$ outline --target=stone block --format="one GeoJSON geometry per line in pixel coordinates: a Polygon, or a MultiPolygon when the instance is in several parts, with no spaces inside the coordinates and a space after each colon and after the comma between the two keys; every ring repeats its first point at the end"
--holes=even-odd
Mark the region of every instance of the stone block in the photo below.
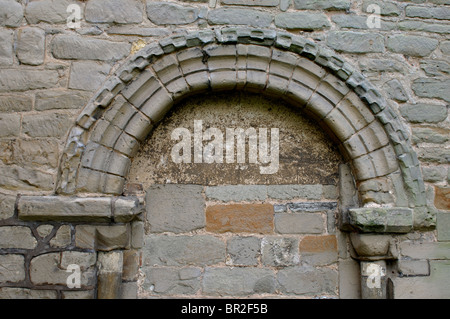
{"type": "Polygon", "coordinates": [[[298,245],[299,247],[298,239],[285,237],[272,236],[270,237],[264,237],[261,241],[261,259],[262,263],[266,266],[283,267],[299,264],[300,260],[299,251],[298,245]]]}
{"type": "Polygon", "coordinates": [[[57,231],[55,235],[50,241],[49,243],[51,247],[58,248],[63,248],[70,245],[72,241],[72,227],[69,225],[62,225],[57,231]]]}
{"type": "Polygon", "coordinates": [[[400,243],[399,248],[401,254],[403,258],[408,259],[428,259],[432,260],[441,259],[450,259],[450,242],[435,242],[421,243],[419,244],[416,242],[408,240],[400,243]]]}
{"type": "Polygon", "coordinates": [[[0,284],[11,283],[16,283],[25,280],[25,260],[24,256],[20,255],[12,254],[5,255],[0,255],[0,284]]]}
{"type": "Polygon", "coordinates": [[[165,185],[156,185],[151,187],[147,192],[146,200],[147,206],[147,220],[149,224],[149,229],[151,233],[169,232],[180,233],[191,231],[205,227],[205,203],[202,195],[203,187],[196,185],[185,185],[167,184],[165,185]]]}
{"type": "Polygon", "coordinates": [[[447,7],[429,7],[409,5],[405,9],[405,13],[407,17],[413,17],[429,19],[447,20],[450,15],[450,9],[447,7]]]}
{"type": "Polygon", "coordinates": [[[0,195],[0,220],[7,219],[14,216],[14,209],[16,200],[16,196],[12,196],[1,194],[0,195]]]}
{"type": "Polygon", "coordinates": [[[226,246],[223,241],[215,237],[208,235],[182,236],[152,235],[144,237],[143,266],[161,265],[159,266],[182,266],[189,265],[200,266],[217,264],[225,261],[226,246]]]}
{"type": "Polygon", "coordinates": [[[72,64],[70,76],[69,87],[71,89],[77,90],[92,91],[96,91],[106,79],[111,69],[110,65],[106,63],[101,63],[93,61],[80,61],[78,62],[73,62],[72,64]]]}
{"type": "Polygon", "coordinates": [[[97,298],[100,299],[118,299],[120,295],[121,282],[121,278],[123,267],[123,251],[114,251],[112,252],[100,252],[98,255],[97,267],[98,267],[97,298]]]}
{"type": "Polygon", "coordinates": [[[377,33],[367,33],[348,31],[333,31],[335,32],[330,32],[327,38],[327,43],[333,50],[351,53],[379,53],[384,52],[384,39],[382,35],[377,33]]]}
{"type": "Polygon", "coordinates": [[[262,28],[270,26],[273,19],[271,14],[268,12],[247,9],[223,8],[220,8],[209,11],[207,18],[208,22],[213,25],[247,25],[262,28]]]}
{"type": "Polygon", "coordinates": [[[246,296],[255,294],[270,293],[275,293],[277,288],[277,284],[273,270],[260,268],[215,268],[207,267],[203,276],[202,290],[205,295],[220,296],[246,296]]]}
{"type": "Polygon", "coordinates": [[[294,0],[294,8],[298,10],[328,10],[332,11],[339,10],[346,10],[350,9],[351,1],[347,0],[305,0],[294,0]]]}
{"type": "Polygon", "coordinates": [[[297,198],[306,199],[322,199],[322,185],[316,184],[318,185],[268,185],[267,188],[268,197],[273,199],[277,199],[286,200],[297,198]]]}
{"type": "Polygon", "coordinates": [[[141,253],[137,250],[124,250],[123,253],[123,261],[122,280],[125,281],[136,281],[138,278],[139,271],[140,265],[140,261],[141,253]]]}
{"type": "MultiPolygon", "coordinates": [[[[13,57],[13,46],[14,32],[9,30],[4,30],[6,31],[1,30],[3,31],[0,31],[0,65],[12,65],[14,60],[13,57]]],[[[0,9],[1,7],[1,1],[0,3],[0,9]]]]}
{"type": "Polygon", "coordinates": [[[62,24],[67,22],[67,8],[74,1],[68,0],[44,0],[40,1],[32,1],[26,5],[25,14],[26,19],[29,24],[37,24],[41,22],[52,24],[62,24]]]}
{"type": "Polygon", "coordinates": [[[256,237],[233,237],[227,241],[227,264],[233,266],[254,266],[258,264],[258,259],[260,255],[260,247],[261,249],[260,239],[256,237]]]}
{"type": "Polygon", "coordinates": [[[338,253],[337,240],[335,235],[324,235],[322,236],[306,236],[302,238],[299,245],[300,259],[301,261],[310,265],[316,266],[327,265],[338,262],[338,253]]]}
{"type": "Polygon", "coordinates": [[[429,263],[427,260],[412,260],[400,259],[398,262],[398,270],[402,276],[429,276],[430,274],[429,263]]]}
{"type": "Polygon", "coordinates": [[[27,28],[19,30],[18,35],[17,46],[16,50],[17,56],[19,60],[22,64],[33,65],[40,65],[44,63],[45,55],[45,31],[39,28],[29,27],[31,28],[27,28]]]}
{"type": "Polygon", "coordinates": [[[0,92],[22,91],[26,91],[40,89],[44,89],[53,88],[57,87],[59,79],[59,73],[55,70],[28,70],[22,69],[18,70],[4,69],[0,69],[0,92]]]}
{"type": "Polygon", "coordinates": [[[287,206],[291,212],[322,212],[330,210],[333,210],[337,208],[337,202],[295,202],[293,203],[288,203],[287,206]]]}
{"type": "Polygon", "coordinates": [[[108,1],[100,0],[94,0],[87,2],[85,10],[85,17],[87,22],[94,23],[111,23],[124,24],[141,23],[143,20],[143,6],[140,0],[106,0],[108,1]]]}
{"type": "Polygon", "coordinates": [[[385,16],[398,16],[401,14],[401,10],[397,4],[395,2],[381,1],[366,0],[364,1],[363,2],[363,12],[372,13],[374,12],[372,11],[368,11],[368,6],[372,4],[377,5],[380,7],[380,15],[385,16]]]}
{"type": "Polygon", "coordinates": [[[443,99],[447,102],[450,102],[450,93],[447,89],[450,83],[450,80],[446,79],[430,78],[420,78],[413,81],[412,88],[415,94],[420,97],[435,98],[443,99]]]}
{"type": "Polygon", "coordinates": [[[324,221],[322,215],[318,213],[277,213],[274,220],[275,226],[275,232],[282,234],[322,234],[325,230],[324,225],[324,221]]]}
{"type": "Polygon", "coordinates": [[[61,138],[67,134],[73,123],[73,118],[69,114],[61,113],[41,113],[39,114],[27,115],[23,115],[22,126],[23,133],[31,137],[54,137],[61,138]]]}
{"type": "Polygon", "coordinates": [[[403,233],[411,231],[413,226],[413,214],[411,209],[407,208],[389,208],[353,208],[349,210],[350,223],[364,232],[394,232],[403,233]]]}
{"type": "Polygon", "coordinates": [[[47,290],[32,289],[24,288],[6,287],[2,287],[0,290],[0,298],[3,299],[58,299],[57,290],[47,290]]]}
{"type": "Polygon", "coordinates": [[[336,270],[327,268],[317,268],[300,266],[302,267],[288,267],[279,271],[277,277],[280,287],[281,292],[288,295],[333,295],[337,295],[338,273],[336,270]]]}
{"type": "Polygon", "coordinates": [[[435,187],[435,196],[434,203],[436,208],[449,211],[450,209],[450,187],[435,187]]]}
{"type": "Polygon", "coordinates": [[[85,106],[89,100],[91,94],[86,92],[80,91],[43,91],[36,94],[35,109],[39,111],[58,109],[74,109],[78,110],[85,106]]]}
{"type": "Polygon", "coordinates": [[[0,0],[0,11],[2,14],[0,17],[0,26],[12,27],[16,27],[20,26],[23,18],[24,12],[23,8],[21,4],[14,0],[0,0]]]}
{"type": "Polygon", "coordinates": [[[212,200],[216,200],[225,202],[234,201],[261,201],[267,199],[267,190],[265,185],[222,185],[218,186],[206,186],[205,192],[207,199],[212,200]]]}
{"type": "Polygon", "coordinates": [[[167,296],[172,295],[194,295],[200,290],[201,268],[185,267],[181,269],[168,267],[161,268],[159,267],[144,267],[143,271],[145,274],[145,280],[143,284],[144,289],[158,295],[163,295],[167,296]]]}
{"type": "Polygon", "coordinates": [[[443,212],[441,213],[437,213],[437,223],[436,221],[437,227],[437,237],[439,241],[450,241],[450,213],[447,213],[443,212]]]}
{"type": "Polygon", "coordinates": [[[19,218],[26,220],[78,221],[82,220],[87,221],[109,221],[111,217],[111,198],[106,197],[102,198],[83,198],[56,196],[22,196],[18,205],[19,218]]]}
{"type": "Polygon", "coordinates": [[[224,233],[226,232],[241,233],[259,233],[264,234],[273,232],[273,206],[269,204],[232,204],[230,205],[214,205],[206,207],[206,230],[210,232],[224,233]]]}
{"type": "Polygon", "coordinates": [[[129,55],[131,47],[130,43],[120,42],[114,42],[107,40],[86,38],[74,35],[58,35],[52,40],[51,47],[51,51],[54,57],[58,59],[81,60],[115,61],[119,60],[129,55]]]}
{"type": "Polygon", "coordinates": [[[395,53],[399,53],[410,56],[414,56],[423,57],[428,55],[436,49],[439,43],[438,40],[427,37],[416,36],[408,35],[392,35],[387,38],[386,43],[386,47],[391,51],[395,53]]]}
{"type": "Polygon", "coordinates": [[[431,166],[427,167],[423,166],[422,168],[422,172],[423,180],[426,182],[434,183],[436,182],[440,182],[445,180],[447,175],[447,170],[445,167],[439,166],[431,166]]]}
{"type": "Polygon", "coordinates": [[[349,258],[350,259],[340,260],[338,268],[339,272],[339,299],[360,299],[361,297],[360,267],[359,262],[349,258]]]}
{"type": "Polygon", "coordinates": [[[250,6],[254,6],[271,7],[278,6],[280,0],[222,0],[221,3],[225,5],[233,5],[250,6]]]}
{"type": "Polygon", "coordinates": [[[32,102],[32,97],[27,95],[8,95],[6,96],[0,96],[0,112],[6,112],[11,113],[25,111],[31,111],[33,100],[32,102]]]}
{"type": "Polygon", "coordinates": [[[291,30],[304,30],[309,31],[318,30],[322,30],[330,28],[331,24],[328,20],[326,15],[322,13],[296,12],[288,12],[284,13],[281,13],[275,16],[275,25],[280,28],[291,30]]]}
{"type": "Polygon", "coordinates": [[[0,165],[0,186],[5,189],[10,189],[15,191],[20,190],[40,190],[38,191],[46,190],[48,191],[54,189],[54,175],[52,174],[42,172],[33,168],[24,168],[20,166],[14,165],[10,165],[6,166],[0,165]]]}
{"type": "Polygon", "coordinates": [[[189,6],[185,6],[173,3],[157,2],[153,2],[147,1],[147,15],[150,21],[157,25],[182,25],[189,24],[195,22],[198,18],[200,13],[198,8],[193,7],[189,6]]]}
{"type": "Polygon", "coordinates": [[[19,136],[20,132],[20,115],[18,114],[0,114],[0,137],[10,137],[19,136]]]}
{"type": "Polygon", "coordinates": [[[33,249],[37,246],[37,242],[31,232],[30,228],[23,226],[2,226],[0,229],[0,248],[9,249],[33,249]]]}

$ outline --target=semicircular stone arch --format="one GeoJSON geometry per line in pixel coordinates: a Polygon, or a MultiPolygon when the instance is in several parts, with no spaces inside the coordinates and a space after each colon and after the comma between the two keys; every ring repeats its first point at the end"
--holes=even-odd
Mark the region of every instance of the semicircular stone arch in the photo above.
{"type": "Polygon", "coordinates": [[[56,192],[60,194],[94,193],[107,194],[122,194],[132,158],[153,128],[174,104],[187,96],[209,91],[244,90],[282,98],[311,116],[328,132],[352,167],[360,195],[366,205],[373,204],[370,193],[384,187],[383,192],[395,194],[396,202],[386,204],[391,206],[414,208],[414,223],[416,227],[428,227],[434,223],[434,217],[427,208],[424,185],[417,156],[410,144],[408,133],[396,113],[391,109],[378,90],[355,69],[331,50],[299,36],[277,31],[245,28],[225,28],[216,30],[205,30],[169,37],[147,46],[131,57],[112,75],[82,111],[69,135],[61,161],[56,192]]]}

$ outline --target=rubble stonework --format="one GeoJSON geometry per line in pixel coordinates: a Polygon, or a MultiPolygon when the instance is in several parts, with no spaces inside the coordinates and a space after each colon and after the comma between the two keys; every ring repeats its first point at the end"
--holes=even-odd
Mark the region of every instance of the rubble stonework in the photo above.
{"type": "Polygon", "coordinates": [[[337,0],[315,1],[258,0],[182,1],[120,0],[34,0],[0,0],[0,298],[133,298],[191,296],[377,298],[449,298],[450,222],[449,185],[450,179],[449,122],[448,113],[450,73],[450,3],[439,0],[417,1],[337,0]],[[311,119],[327,135],[337,154],[324,170],[334,177],[318,184],[252,180],[238,185],[225,175],[221,184],[195,183],[187,179],[154,184],[134,183],[151,135],[164,127],[164,120],[191,96],[219,97],[219,93],[258,95],[281,100],[311,119]],[[376,270],[382,286],[366,285],[376,270]],[[378,17],[369,10],[373,4],[381,8],[378,17]],[[376,28],[367,21],[380,20],[376,28]]]}

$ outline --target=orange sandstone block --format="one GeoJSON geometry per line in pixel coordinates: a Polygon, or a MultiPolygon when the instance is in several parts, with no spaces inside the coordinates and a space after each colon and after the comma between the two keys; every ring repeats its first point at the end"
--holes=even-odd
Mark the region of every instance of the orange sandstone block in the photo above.
{"type": "Polygon", "coordinates": [[[249,233],[258,233],[265,234],[273,232],[274,219],[274,210],[272,205],[268,204],[233,204],[229,205],[218,205],[208,206],[206,210],[206,230],[212,232],[220,233],[231,232],[238,233],[242,232],[249,233]]]}
{"type": "Polygon", "coordinates": [[[322,236],[305,236],[301,241],[299,246],[300,252],[313,253],[330,252],[337,251],[337,241],[336,236],[332,235],[324,235],[322,236]]]}

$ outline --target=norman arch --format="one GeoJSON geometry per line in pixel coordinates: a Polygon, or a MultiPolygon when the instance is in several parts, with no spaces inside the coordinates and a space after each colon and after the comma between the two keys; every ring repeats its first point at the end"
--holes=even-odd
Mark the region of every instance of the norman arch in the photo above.
{"type": "MultiPolygon", "coordinates": [[[[363,205],[413,209],[411,224],[408,229],[434,226],[434,217],[426,207],[425,190],[416,154],[410,144],[408,133],[397,116],[374,86],[350,65],[330,50],[302,37],[276,31],[244,28],[223,28],[225,29],[195,31],[182,35],[170,37],[147,46],[128,59],[108,80],[82,111],[70,133],[61,161],[56,192],[61,195],[72,195],[83,193],[121,195],[132,158],[154,126],[175,103],[184,97],[208,91],[245,90],[282,98],[309,114],[328,132],[352,167],[358,189],[363,205]],[[378,204],[369,193],[379,191],[379,183],[389,185],[384,191],[395,195],[396,201],[378,204]]],[[[376,212],[373,219],[382,214],[386,223],[386,213],[376,212]]]]}

